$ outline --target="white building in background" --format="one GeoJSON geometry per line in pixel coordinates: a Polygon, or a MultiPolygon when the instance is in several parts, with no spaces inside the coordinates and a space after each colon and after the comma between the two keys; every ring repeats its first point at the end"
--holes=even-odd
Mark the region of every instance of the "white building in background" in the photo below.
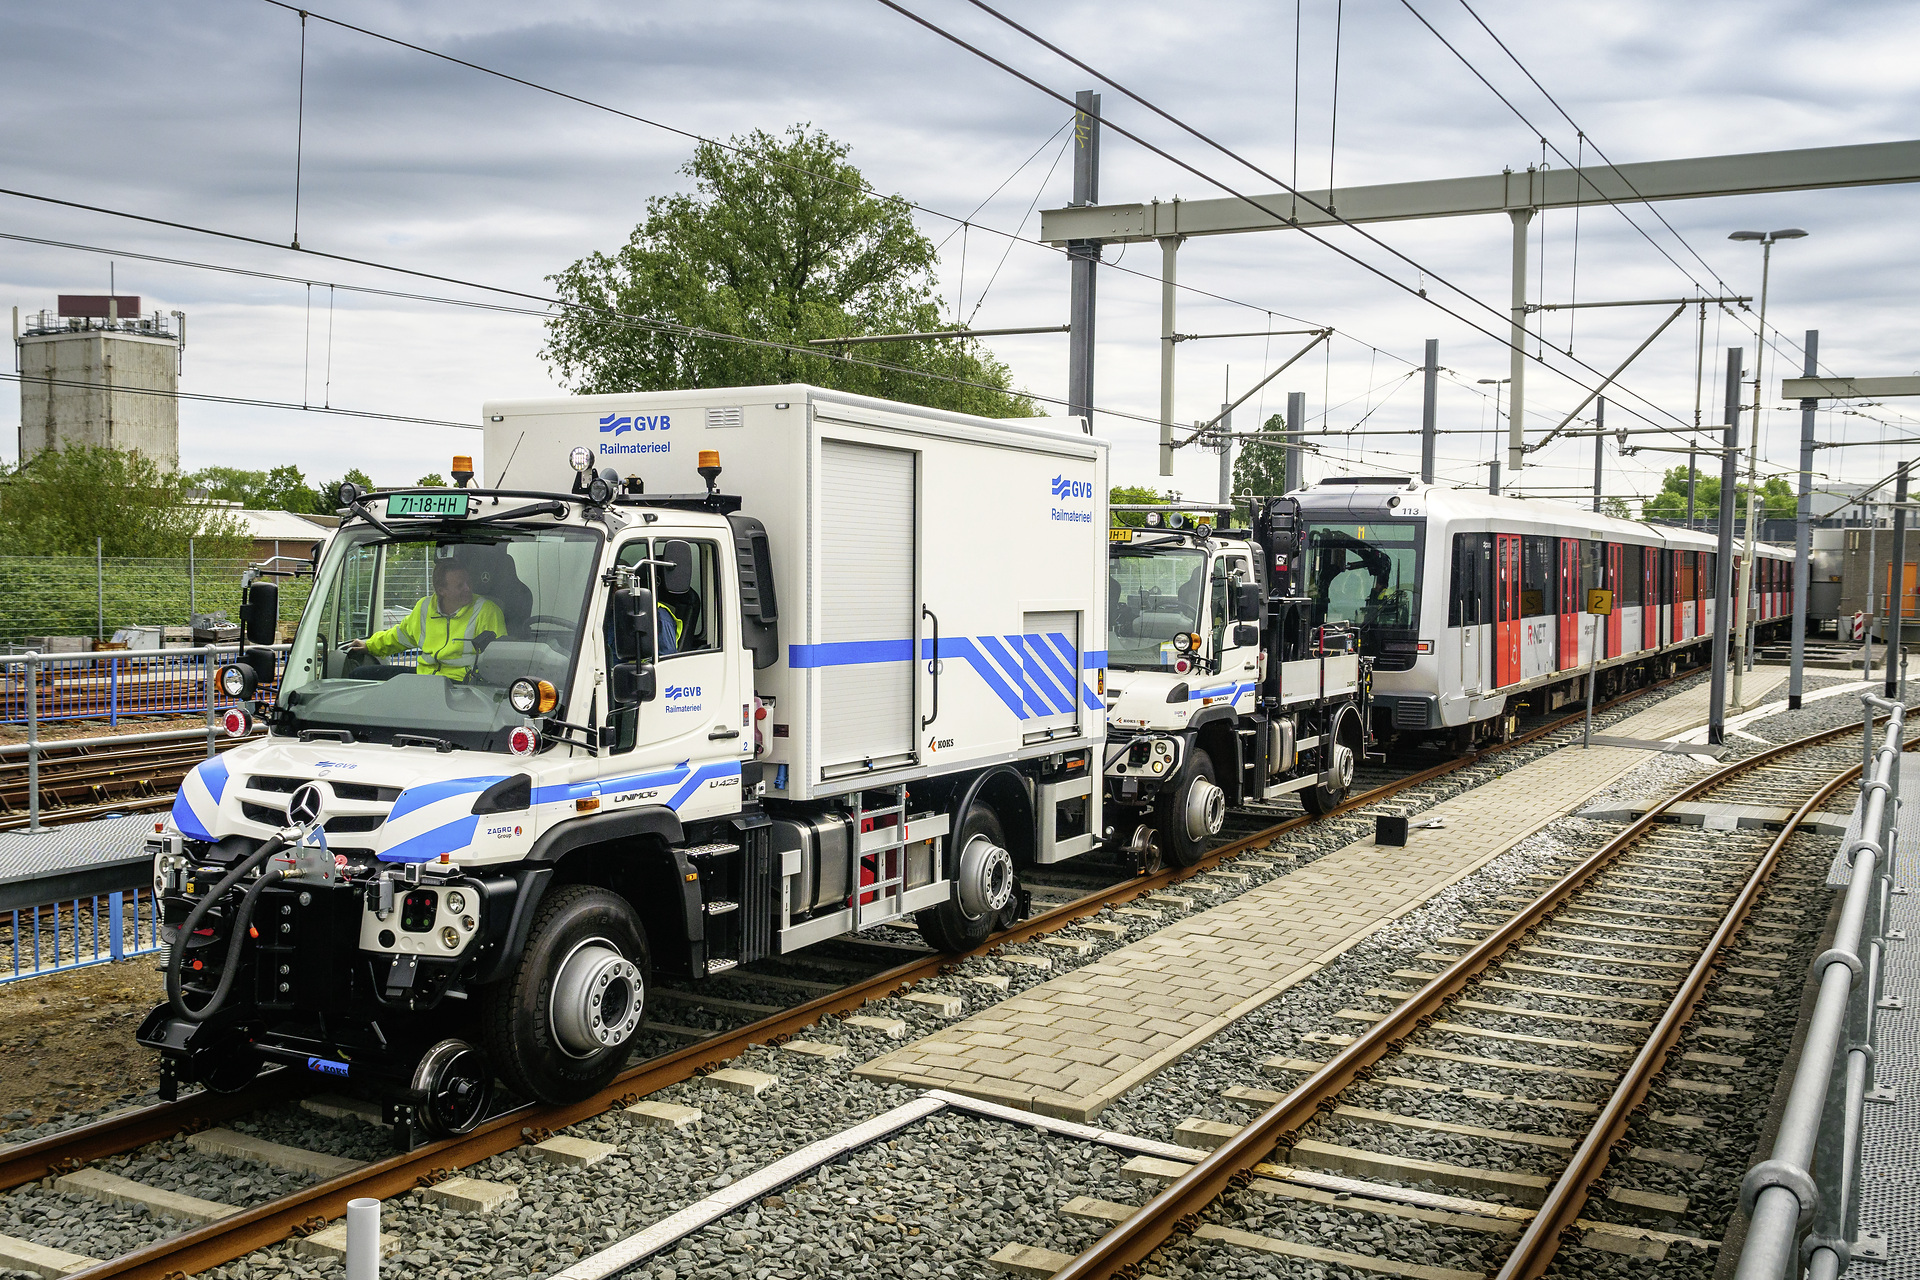
{"type": "Polygon", "coordinates": [[[139,296],[60,295],[57,309],[24,318],[14,309],[14,325],[21,398],[18,456],[22,462],[49,448],[103,446],[141,454],[171,470],[177,468],[179,453],[178,377],[184,344],[183,312],[141,314],[139,296]]]}

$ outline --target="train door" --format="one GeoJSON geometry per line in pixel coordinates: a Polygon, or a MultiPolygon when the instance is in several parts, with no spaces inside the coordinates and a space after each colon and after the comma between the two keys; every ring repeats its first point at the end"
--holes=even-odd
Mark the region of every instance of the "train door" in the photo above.
{"type": "Polygon", "coordinates": [[[1642,622],[1642,648],[1648,650],[1656,649],[1659,643],[1660,593],[1658,589],[1661,553],[1658,548],[1641,547],[1642,597],[1643,601],[1642,622]]]}
{"type": "Polygon", "coordinates": [[[1496,534],[1495,687],[1503,687],[1518,683],[1521,678],[1521,540],[1519,535],[1496,534]]]}
{"type": "Polygon", "coordinates": [[[1559,621],[1558,670],[1574,669],[1579,663],[1579,637],[1584,601],[1580,600],[1581,578],[1580,539],[1561,538],[1559,543],[1558,605],[1559,621]]]}
{"type": "Polygon", "coordinates": [[[1696,629],[1697,605],[1695,584],[1697,553],[1692,551],[1676,553],[1677,569],[1676,575],[1675,640],[1681,641],[1693,638],[1698,633],[1696,629]]]}
{"type": "Polygon", "coordinates": [[[1600,657],[1617,657],[1623,652],[1622,637],[1623,619],[1621,605],[1622,570],[1623,548],[1621,544],[1609,543],[1605,545],[1605,576],[1606,588],[1614,594],[1614,607],[1612,613],[1605,619],[1606,635],[1606,646],[1600,657]]]}

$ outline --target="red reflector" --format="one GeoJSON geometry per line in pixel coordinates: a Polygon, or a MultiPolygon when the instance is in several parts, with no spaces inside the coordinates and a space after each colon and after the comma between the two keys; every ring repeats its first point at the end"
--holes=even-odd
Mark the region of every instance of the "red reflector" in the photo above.
{"type": "Polygon", "coordinates": [[[191,962],[191,967],[195,970],[201,970],[204,966],[202,961],[196,959],[191,962]]]}
{"type": "Polygon", "coordinates": [[[259,935],[257,927],[249,925],[249,937],[256,939],[260,936],[259,935]]]}

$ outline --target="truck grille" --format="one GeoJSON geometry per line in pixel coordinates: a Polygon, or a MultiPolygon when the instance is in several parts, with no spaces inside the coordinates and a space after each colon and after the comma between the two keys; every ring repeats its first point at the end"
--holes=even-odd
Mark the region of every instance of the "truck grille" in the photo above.
{"type": "MultiPolygon", "coordinates": [[[[341,815],[327,819],[323,829],[330,833],[358,833],[376,830],[385,822],[385,815],[377,814],[341,815]]],[[[242,816],[251,821],[277,827],[286,825],[288,819],[285,811],[243,800],[241,804],[242,816]]]]}
{"type": "MultiPolygon", "coordinates": [[[[392,803],[400,796],[402,788],[362,784],[333,780],[328,781],[335,795],[342,799],[355,801],[392,803]]],[[[254,774],[247,779],[247,787],[254,790],[290,794],[312,779],[254,774]]]]}

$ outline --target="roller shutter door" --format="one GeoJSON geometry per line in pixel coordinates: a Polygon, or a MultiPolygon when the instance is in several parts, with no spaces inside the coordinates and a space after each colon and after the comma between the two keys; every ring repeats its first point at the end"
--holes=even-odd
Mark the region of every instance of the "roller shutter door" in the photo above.
{"type": "Polygon", "coordinates": [[[915,567],[916,511],[916,455],[911,451],[827,440],[822,442],[821,639],[828,646],[857,645],[861,648],[837,650],[836,660],[821,669],[820,738],[822,778],[832,778],[913,760],[915,747],[913,646],[917,636],[915,567]]]}

